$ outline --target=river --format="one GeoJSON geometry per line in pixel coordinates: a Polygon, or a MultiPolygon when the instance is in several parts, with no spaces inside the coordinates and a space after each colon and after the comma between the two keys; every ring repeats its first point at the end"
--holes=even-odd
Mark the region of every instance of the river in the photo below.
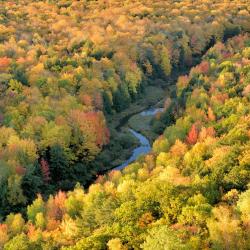
{"type": "MultiPolygon", "coordinates": [[[[152,149],[149,141],[145,136],[138,132],[130,128],[129,129],[129,130],[133,136],[137,138],[139,141],[140,145],[136,148],[133,151],[131,156],[123,163],[115,168],[113,169],[116,170],[121,170],[123,169],[131,163],[135,161],[141,155],[149,153],[151,150],[152,149]]],[[[140,113],[138,113],[142,116],[152,116],[152,117],[158,113],[163,111],[165,109],[161,108],[150,108],[140,113]]]]}

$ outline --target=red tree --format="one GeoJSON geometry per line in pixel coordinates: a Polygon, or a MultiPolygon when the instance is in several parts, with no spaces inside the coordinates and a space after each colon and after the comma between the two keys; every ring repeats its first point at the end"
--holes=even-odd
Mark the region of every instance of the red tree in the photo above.
{"type": "Polygon", "coordinates": [[[211,121],[215,121],[216,119],[216,118],[212,109],[211,108],[210,106],[208,109],[208,119],[211,121]]]}
{"type": "Polygon", "coordinates": [[[195,144],[197,142],[198,136],[198,131],[195,124],[193,124],[188,134],[186,139],[189,144],[195,144]]]}
{"type": "Polygon", "coordinates": [[[201,62],[199,66],[198,66],[201,73],[205,74],[208,73],[210,66],[209,62],[205,61],[201,62]]]}
{"type": "Polygon", "coordinates": [[[0,57],[0,70],[3,69],[4,70],[5,69],[10,65],[11,59],[10,59],[6,57],[2,57],[1,59],[0,57]]]}
{"type": "Polygon", "coordinates": [[[84,94],[80,96],[82,103],[87,106],[92,106],[93,102],[92,97],[90,95],[84,94]]]}
{"type": "Polygon", "coordinates": [[[91,135],[90,139],[94,140],[96,144],[100,147],[101,147],[109,142],[109,131],[106,126],[105,121],[105,119],[101,111],[95,112],[85,112],[78,110],[72,110],[70,115],[73,123],[78,124],[78,125],[83,133],[86,134],[91,135]]]}
{"type": "Polygon", "coordinates": [[[26,169],[23,167],[19,165],[17,166],[16,166],[15,170],[18,175],[24,175],[26,173],[26,169]]]}
{"type": "Polygon", "coordinates": [[[48,162],[44,159],[42,157],[40,164],[41,169],[43,176],[44,182],[48,183],[51,178],[50,177],[50,173],[49,166],[48,162]]]}

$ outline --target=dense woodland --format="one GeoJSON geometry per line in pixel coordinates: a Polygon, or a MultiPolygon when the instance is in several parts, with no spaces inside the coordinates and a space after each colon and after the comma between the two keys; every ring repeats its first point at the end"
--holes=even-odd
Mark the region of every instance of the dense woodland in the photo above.
{"type": "Polygon", "coordinates": [[[248,0],[144,1],[79,1],[75,0],[41,1],[20,0],[16,1],[0,1],[0,224],[0,249],[11,250],[62,249],[66,250],[103,249],[118,250],[135,249],[249,249],[250,245],[250,143],[250,8],[248,0]],[[112,155],[116,145],[125,141],[110,126],[108,122],[116,114],[133,105],[149,86],[165,86],[178,74],[197,63],[203,54],[202,61],[191,69],[189,74],[178,77],[175,90],[165,104],[165,113],[156,116],[154,122],[162,133],[154,143],[152,152],[129,166],[123,172],[115,171],[100,177],[87,189],[83,187],[102,169],[101,160],[108,162],[112,157],[107,155],[100,157],[104,149],[112,155]]]}
{"type": "Polygon", "coordinates": [[[40,194],[27,209],[27,223],[20,214],[9,214],[1,227],[0,238],[5,250],[20,249],[57,249],[61,247],[65,250],[100,249],[188,249],[250,249],[250,191],[248,186],[250,178],[250,143],[250,36],[241,35],[229,40],[226,45],[219,42],[205,54],[201,63],[192,69],[189,75],[179,77],[177,95],[179,105],[185,101],[185,107],[180,109],[176,123],[166,128],[163,135],[156,140],[153,146],[153,152],[127,167],[122,171],[112,171],[107,175],[99,177],[95,184],[91,185],[87,192],[78,184],[73,191],[66,193],[61,191],[44,202],[40,194]]]}

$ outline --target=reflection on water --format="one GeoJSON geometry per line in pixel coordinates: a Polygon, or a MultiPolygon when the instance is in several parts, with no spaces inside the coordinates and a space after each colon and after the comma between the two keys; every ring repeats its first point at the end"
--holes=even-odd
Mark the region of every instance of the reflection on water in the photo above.
{"type": "MultiPolygon", "coordinates": [[[[113,169],[117,170],[121,170],[134,161],[141,155],[149,153],[151,150],[151,146],[149,141],[146,137],[141,134],[131,129],[128,130],[139,140],[140,144],[140,146],[134,149],[132,154],[130,157],[130,158],[120,165],[117,167],[113,169]]],[[[161,108],[151,108],[149,109],[144,111],[139,114],[142,116],[153,116],[158,113],[163,111],[165,109],[161,108]]]]}

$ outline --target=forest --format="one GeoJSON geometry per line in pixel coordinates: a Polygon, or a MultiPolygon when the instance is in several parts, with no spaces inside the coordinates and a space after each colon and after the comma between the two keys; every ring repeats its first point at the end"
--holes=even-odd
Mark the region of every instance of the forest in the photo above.
{"type": "Polygon", "coordinates": [[[250,33],[250,6],[248,0],[155,0],[127,0],[80,0],[0,0],[0,249],[7,250],[119,250],[142,249],[148,250],[203,249],[250,250],[250,33]],[[152,119],[152,151],[120,171],[112,169],[126,158],[137,142],[126,132],[117,130],[121,121],[142,108],[150,105],[164,97],[164,111],[152,119]]]}

